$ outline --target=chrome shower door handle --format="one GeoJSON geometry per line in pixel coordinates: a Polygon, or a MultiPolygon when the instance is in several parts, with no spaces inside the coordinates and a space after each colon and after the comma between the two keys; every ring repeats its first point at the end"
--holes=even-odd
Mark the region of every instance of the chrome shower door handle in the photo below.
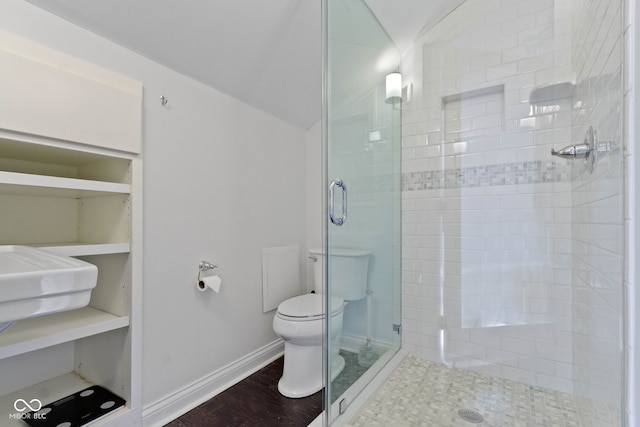
{"type": "Polygon", "coordinates": [[[340,179],[336,179],[331,182],[329,189],[329,213],[330,219],[332,223],[338,226],[342,226],[347,218],[347,188],[345,183],[340,179]],[[341,187],[343,195],[342,200],[342,216],[337,218],[336,219],[335,212],[335,206],[334,199],[335,187],[341,187]]]}

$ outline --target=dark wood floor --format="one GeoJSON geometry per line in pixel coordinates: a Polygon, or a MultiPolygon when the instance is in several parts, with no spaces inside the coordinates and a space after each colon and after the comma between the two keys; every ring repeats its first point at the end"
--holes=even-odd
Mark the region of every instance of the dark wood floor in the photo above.
{"type": "Polygon", "coordinates": [[[323,405],[323,390],[303,399],[292,399],[282,396],[277,389],[277,384],[282,372],[284,358],[281,357],[264,368],[201,405],[168,424],[167,427],[222,426],[240,426],[244,427],[265,426],[280,426],[301,427],[306,426],[311,422],[321,413],[323,405]]]}

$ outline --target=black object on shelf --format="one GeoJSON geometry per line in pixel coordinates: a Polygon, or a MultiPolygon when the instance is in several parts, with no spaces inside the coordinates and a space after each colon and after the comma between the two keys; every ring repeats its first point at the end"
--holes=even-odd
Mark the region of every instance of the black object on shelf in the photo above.
{"type": "Polygon", "coordinates": [[[83,390],[41,407],[40,410],[25,413],[22,420],[32,427],[54,427],[58,426],[73,427],[85,425],[125,405],[125,400],[100,386],[92,386],[83,390]]]}

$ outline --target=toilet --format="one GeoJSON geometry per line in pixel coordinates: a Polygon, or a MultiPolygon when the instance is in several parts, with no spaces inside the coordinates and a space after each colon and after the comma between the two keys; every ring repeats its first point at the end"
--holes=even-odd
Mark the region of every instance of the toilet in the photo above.
{"type": "MultiPolygon", "coordinates": [[[[284,364],[283,373],[278,385],[279,392],[286,397],[301,398],[315,393],[323,387],[323,346],[325,315],[323,311],[323,303],[326,296],[322,294],[323,288],[324,252],[322,248],[309,250],[309,257],[314,260],[314,293],[297,296],[284,301],[279,305],[273,321],[274,331],[285,341],[284,364]]],[[[331,254],[332,291],[329,306],[331,319],[329,336],[331,341],[331,380],[338,376],[344,367],[345,361],[339,354],[342,331],[343,310],[347,302],[366,298],[369,251],[346,249],[332,249],[331,254]]]]}

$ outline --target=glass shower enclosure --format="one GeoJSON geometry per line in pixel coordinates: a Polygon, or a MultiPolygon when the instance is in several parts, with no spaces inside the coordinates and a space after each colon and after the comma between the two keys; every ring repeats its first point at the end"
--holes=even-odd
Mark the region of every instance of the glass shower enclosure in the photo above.
{"type": "MultiPolygon", "coordinates": [[[[368,296],[345,304],[339,352],[357,368],[355,383],[342,383],[350,369],[333,378],[327,371],[328,421],[333,421],[400,346],[399,330],[404,323],[403,350],[417,358],[451,368],[552,392],[571,403],[566,408],[586,425],[621,425],[624,409],[624,242],[624,128],[624,0],[575,1],[551,0],[465,0],[440,20],[422,29],[401,55],[365,2],[360,0],[325,0],[325,125],[327,206],[326,235],[328,295],[341,282],[331,255],[345,248],[369,251],[368,296]],[[386,75],[401,71],[400,97],[387,93],[386,75]]],[[[335,345],[328,341],[326,358],[331,359],[335,345]]]]}
{"type": "MultiPolygon", "coordinates": [[[[366,291],[346,297],[342,318],[327,316],[327,330],[333,332],[342,325],[340,338],[328,340],[326,377],[326,399],[330,421],[341,413],[400,347],[400,279],[401,243],[400,234],[401,138],[401,102],[397,95],[387,97],[386,75],[398,70],[400,57],[399,53],[372,13],[362,1],[328,0],[324,2],[325,24],[325,63],[328,68],[325,84],[325,170],[327,194],[327,214],[325,231],[327,296],[341,294],[340,287],[351,285],[343,281],[343,271],[339,265],[341,255],[366,254],[368,265],[366,271],[366,291]],[[336,375],[336,361],[338,357],[344,360],[344,368],[336,375]]],[[[326,300],[329,313],[333,311],[332,298],[326,300]]]]}

